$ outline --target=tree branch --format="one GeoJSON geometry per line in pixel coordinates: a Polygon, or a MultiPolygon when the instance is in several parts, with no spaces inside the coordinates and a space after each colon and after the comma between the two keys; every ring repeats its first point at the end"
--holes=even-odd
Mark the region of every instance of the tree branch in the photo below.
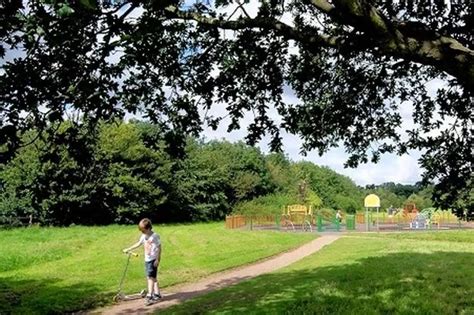
{"type": "Polygon", "coordinates": [[[325,0],[310,0],[310,3],[329,16],[336,22],[351,26],[366,35],[349,38],[319,34],[317,30],[298,29],[271,17],[242,18],[228,21],[216,18],[208,17],[196,12],[188,12],[180,11],[176,6],[169,6],[164,9],[169,18],[195,21],[199,23],[225,29],[239,30],[249,28],[256,28],[273,31],[284,38],[297,41],[307,45],[309,49],[324,47],[337,49],[342,55],[348,51],[374,50],[374,48],[379,48],[377,54],[380,54],[432,66],[457,78],[461,84],[469,90],[474,92],[474,51],[464,46],[453,38],[441,35],[433,31],[428,38],[423,34],[413,33],[407,33],[406,24],[388,19],[375,7],[365,0],[333,0],[334,6],[325,0]]]}
{"type": "Polygon", "coordinates": [[[338,47],[339,37],[333,36],[327,36],[320,34],[306,32],[290,26],[276,19],[268,17],[246,18],[241,18],[237,20],[223,20],[221,19],[208,17],[196,12],[188,12],[180,11],[176,6],[169,6],[164,9],[168,17],[176,19],[196,21],[200,24],[218,27],[219,28],[235,30],[240,30],[250,28],[256,28],[275,31],[279,35],[285,38],[312,45],[316,44],[321,46],[334,48],[338,47]]]}
{"type": "Polygon", "coordinates": [[[383,15],[380,11],[366,0],[333,0],[334,7],[325,0],[310,0],[313,5],[332,18],[335,22],[348,24],[363,32],[373,39],[370,44],[371,48],[379,47],[379,53],[435,67],[455,77],[470,91],[474,91],[474,51],[464,46],[452,37],[442,36],[434,30],[431,30],[420,23],[405,22],[405,23],[391,20],[383,15]]]}
{"type": "Polygon", "coordinates": [[[320,10],[322,12],[328,14],[332,12],[335,8],[335,7],[325,0],[310,0],[310,3],[320,10]]]}

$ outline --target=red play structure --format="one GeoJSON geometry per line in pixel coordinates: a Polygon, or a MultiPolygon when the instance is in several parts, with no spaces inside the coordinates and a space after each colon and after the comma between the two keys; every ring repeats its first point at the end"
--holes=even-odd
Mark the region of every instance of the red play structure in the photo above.
{"type": "Polygon", "coordinates": [[[411,214],[415,214],[415,216],[418,212],[418,208],[417,210],[415,203],[408,203],[404,205],[403,211],[405,215],[411,214]]]}

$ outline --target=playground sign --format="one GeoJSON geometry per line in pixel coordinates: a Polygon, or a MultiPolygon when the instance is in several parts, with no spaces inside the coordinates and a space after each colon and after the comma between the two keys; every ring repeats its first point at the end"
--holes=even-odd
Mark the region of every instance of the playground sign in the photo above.
{"type": "Polygon", "coordinates": [[[370,194],[366,196],[364,200],[364,207],[367,208],[379,208],[380,206],[380,200],[378,196],[374,194],[370,194]]]}

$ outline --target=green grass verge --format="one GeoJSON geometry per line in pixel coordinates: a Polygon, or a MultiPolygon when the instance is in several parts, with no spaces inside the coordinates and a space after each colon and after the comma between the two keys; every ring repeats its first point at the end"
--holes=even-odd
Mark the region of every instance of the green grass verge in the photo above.
{"type": "Polygon", "coordinates": [[[350,235],[356,236],[367,237],[386,238],[402,240],[425,240],[440,241],[463,242],[467,242],[474,243],[474,230],[451,230],[441,231],[433,230],[431,231],[418,231],[402,232],[380,233],[353,233],[350,235]]]}
{"type": "Polygon", "coordinates": [[[356,236],[344,237],[319,252],[275,273],[264,275],[231,287],[211,293],[167,310],[159,314],[365,314],[474,314],[474,231],[437,234],[438,241],[428,234],[405,234],[419,239],[394,237],[388,235],[364,237],[356,236]]]}
{"type": "MultiPolygon", "coordinates": [[[[0,314],[49,314],[69,312],[96,307],[110,302],[117,288],[127,257],[121,253],[121,249],[129,246],[138,240],[139,232],[135,226],[79,227],[65,228],[34,228],[7,230],[0,230],[0,314]]],[[[193,281],[208,274],[255,261],[294,247],[313,239],[314,235],[290,233],[269,232],[256,232],[224,229],[223,223],[208,224],[155,226],[155,231],[161,235],[163,246],[162,263],[159,270],[160,286],[168,286],[182,282],[193,281]]],[[[127,292],[136,292],[144,288],[145,284],[142,248],[140,258],[132,259],[124,287],[127,292]]]]}

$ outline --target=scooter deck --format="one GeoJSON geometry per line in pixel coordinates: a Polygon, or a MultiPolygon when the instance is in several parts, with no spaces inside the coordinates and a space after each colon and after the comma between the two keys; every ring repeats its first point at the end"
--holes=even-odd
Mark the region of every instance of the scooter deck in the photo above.
{"type": "Polygon", "coordinates": [[[127,295],[123,293],[119,293],[114,296],[114,300],[115,302],[126,301],[141,299],[145,297],[147,292],[146,290],[143,290],[139,293],[133,294],[129,294],[127,295]]]}

